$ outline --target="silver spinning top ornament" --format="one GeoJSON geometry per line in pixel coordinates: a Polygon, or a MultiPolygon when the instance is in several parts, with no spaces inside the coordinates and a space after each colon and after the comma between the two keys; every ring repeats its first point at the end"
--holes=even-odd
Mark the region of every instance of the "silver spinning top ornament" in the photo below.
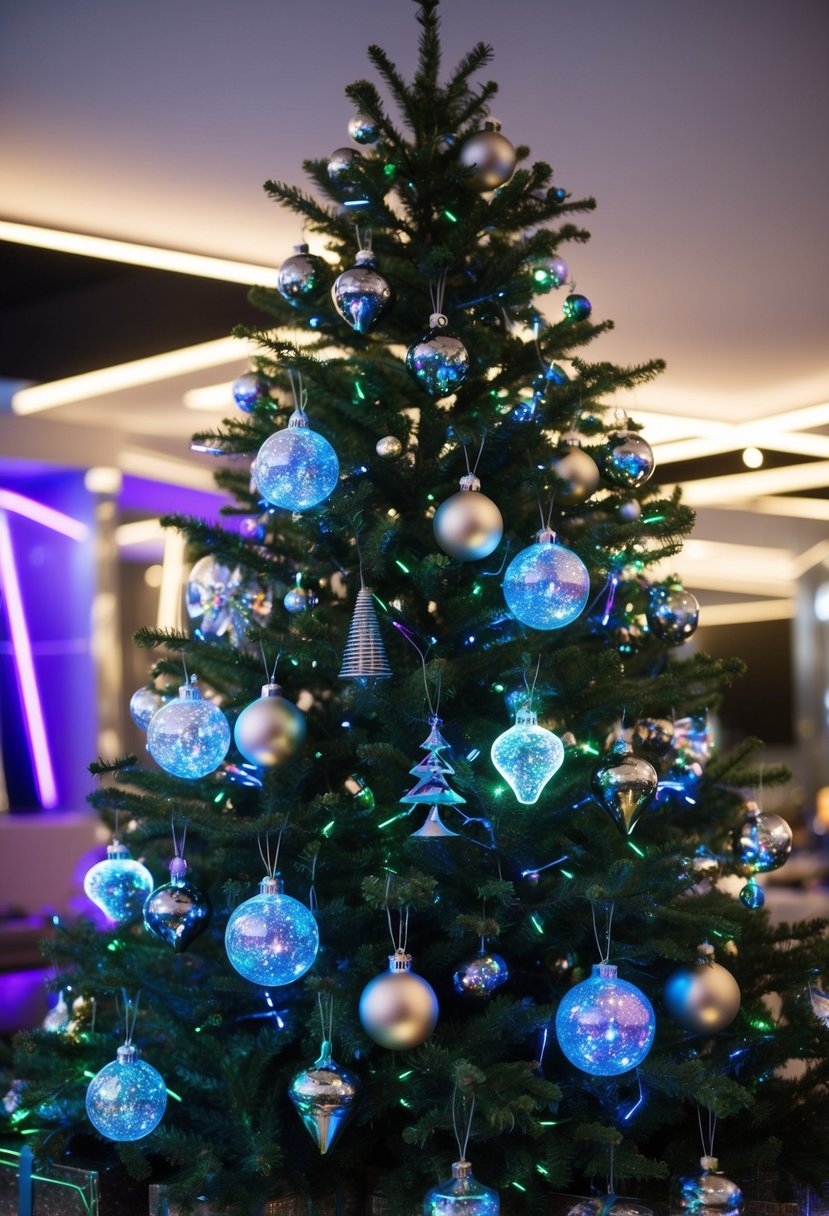
{"type": "Polygon", "coordinates": [[[319,1058],[311,1066],[300,1071],[292,1080],[288,1090],[289,1097],[322,1155],[331,1149],[351,1116],[361,1088],[360,1080],[356,1074],[335,1062],[332,1055],[332,1043],[326,1039],[322,1044],[319,1058]]]}

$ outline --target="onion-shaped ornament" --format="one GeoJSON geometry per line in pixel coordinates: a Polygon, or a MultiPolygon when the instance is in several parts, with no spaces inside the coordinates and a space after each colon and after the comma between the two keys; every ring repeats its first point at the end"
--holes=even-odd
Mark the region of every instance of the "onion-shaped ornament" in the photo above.
{"type": "Polygon", "coordinates": [[[276,987],[293,983],[308,971],[315,961],[319,946],[319,935],[316,921],[308,908],[297,900],[285,894],[281,878],[266,876],[259,884],[259,894],[245,901],[236,908],[229,918],[225,933],[225,945],[229,960],[237,972],[250,981],[265,987],[276,987]]]}
{"type": "Polygon", "coordinates": [[[499,1216],[500,1204],[498,1193],[492,1189],[485,1186],[474,1177],[470,1163],[464,1159],[452,1164],[452,1177],[438,1184],[427,1192],[423,1202],[423,1216],[499,1216]]]}
{"type": "Polygon", "coordinates": [[[578,555],[556,543],[555,533],[547,528],[538,532],[535,543],[518,553],[507,568],[504,579],[503,590],[508,608],[521,623],[540,630],[558,629],[571,624],[582,612],[587,602],[590,585],[588,570],[578,555]]]}
{"type": "Polygon", "coordinates": [[[467,179],[467,183],[472,189],[483,192],[493,190],[507,182],[513,174],[516,163],[516,150],[508,139],[500,133],[500,124],[494,120],[488,120],[483,130],[468,137],[461,146],[459,157],[460,163],[472,171],[467,179]]]}
{"type": "Polygon", "coordinates": [[[179,687],[179,698],[160,708],[151,720],[147,732],[147,747],[154,760],[167,772],[180,778],[196,780],[214,771],[225,757],[230,745],[230,727],[220,708],[212,702],[203,700],[192,676],[192,683],[179,687]]]}
{"type": "Polygon", "coordinates": [[[518,802],[524,805],[534,805],[547,783],[560,767],[564,757],[564,749],[560,739],[552,732],[538,725],[536,713],[528,708],[522,708],[517,712],[515,724],[496,738],[491,747],[491,758],[494,765],[509,784],[518,802]]]}
{"type": "Polygon", "coordinates": [[[392,288],[376,268],[376,260],[371,250],[361,248],[357,253],[354,266],[342,272],[333,283],[331,290],[332,299],[338,314],[358,333],[366,335],[391,308],[394,298],[392,288]]]}
{"type": "Polygon", "coordinates": [[[86,1111],[91,1123],[102,1136],[115,1142],[132,1142],[143,1138],[152,1132],[163,1117],[167,1102],[167,1092],[163,1079],[156,1069],[138,1058],[137,1049],[131,1044],[124,1044],[117,1049],[117,1059],[100,1070],[90,1082],[86,1094],[86,1111]]]}
{"type": "Polygon", "coordinates": [[[636,986],[618,978],[616,966],[605,963],[593,965],[591,977],[573,986],[561,1000],[555,1019],[556,1036],[563,1053],[574,1066],[593,1076],[616,1076],[638,1066],[649,1053],[655,1033],[655,1015],[650,1001],[636,986]]]}
{"type": "Polygon", "coordinates": [[[283,298],[293,305],[297,305],[307,298],[313,297],[320,288],[324,276],[325,262],[315,255],[310,254],[308,244],[302,243],[295,246],[293,255],[286,259],[280,267],[277,278],[277,288],[283,298]]]}
{"type": "Polygon", "coordinates": [[[259,493],[271,505],[300,513],[317,506],[330,496],[339,481],[339,462],[335,450],[325,437],[310,428],[304,409],[296,409],[292,414],[287,426],[269,437],[260,448],[254,463],[254,478],[259,493]]]}
{"type": "Polygon", "coordinates": [[[669,645],[679,645],[693,634],[698,624],[700,608],[696,597],[675,581],[652,585],[649,591],[647,613],[648,626],[653,635],[669,645]]]}
{"type": "Polygon", "coordinates": [[[613,484],[627,488],[636,488],[648,481],[654,471],[655,461],[653,450],[646,440],[637,432],[622,432],[610,436],[606,447],[600,459],[600,470],[605,479],[613,484]]]}
{"type": "Polygon", "coordinates": [[[319,1058],[311,1066],[300,1071],[292,1080],[287,1094],[322,1155],[331,1149],[351,1116],[360,1091],[360,1081],[357,1075],[334,1061],[331,1041],[325,1040],[322,1044],[319,1058]]]}
{"type": "Polygon", "coordinates": [[[594,795],[623,835],[631,835],[641,813],[648,805],[656,792],[658,784],[658,773],[648,761],[635,755],[630,744],[620,738],[594,773],[592,787],[594,795]]]}
{"type": "Polygon", "coordinates": [[[389,970],[371,980],[363,990],[359,1005],[359,1017],[364,1030],[379,1045],[390,1050],[404,1050],[420,1045],[433,1031],[438,1021],[438,1003],[436,995],[430,984],[411,969],[411,956],[399,948],[389,959],[389,970]]]}
{"type": "Polygon", "coordinates": [[[714,947],[707,943],[698,945],[696,964],[690,968],[680,968],[669,977],[664,990],[665,1006],[673,1018],[688,1030],[703,1033],[713,1033],[723,1030],[732,1023],[740,1009],[741,995],[739,986],[733,975],[714,960],[714,947]]]}
{"type": "Polygon", "coordinates": [[[433,522],[434,534],[441,549],[450,556],[462,561],[480,560],[490,555],[497,547],[503,535],[503,518],[497,505],[480,491],[481,481],[471,472],[460,479],[460,490],[438,506],[433,522]]]}
{"type": "Polygon", "coordinates": [[[755,872],[770,872],[784,865],[792,849],[792,831],[788,823],[779,815],[762,811],[756,802],[751,801],[746,804],[746,816],[733,835],[733,848],[735,857],[741,864],[751,868],[755,872]]]}
{"type": "Polygon", "coordinates": [[[129,849],[116,838],[107,847],[107,855],[105,859],[94,864],[87,872],[84,879],[84,889],[87,897],[112,921],[121,927],[140,919],[145,901],[153,890],[154,882],[151,873],[144,864],[131,858],[129,849]]]}
{"type": "Polygon", "coordinates": [[[676,1185],[679,1210],[689,1216],[741,1216],[744,1205],[741,1189],[720,1171],[718,1159],[711,1156],[703,1156],[700,1160],[700,1170],[692,1175],[679,1178],[676,1185]]]}
{"type": "Polygon", "coordinates": [[[428,331],[407,349],[406,365],[411,374],[432,397],[441,398],[452,394],[462,385],[468,374],[470,365],[469,355],[462,341],[447,329],[448,319],[441,312],[431,314],[428,331]]]}
{"type": "Polygon", "coordinates": [[[239,716],[234,727],[234,738],[237,748],[249,763],[268,768],[277,766],[295,754],[304,743],[306,732],[306,717],[297,706],[282,696],[282,688],[272,681],[262,686],[261,697],[246,707],[239,716]]]}
{"type": "Polygon", "coordinates": [[[148,896],[143,909],[144,927],[154,936],[171,945],[176,953],[181,953],[199,936],[206,930],[210,922],[212,911],[209,897],[187,879],[187,861],[181,856],[175,856],[170,863],[170,881],[159,886],[148,896]]]}
{"type": "Polygon", "coordinates": [[[269,382],[263,374],[251,370],[237,378],[232,385],[232,394],[234,402],[239,409],[246,413],[252,412],[255,408],[259,399],[269,399],[269,382]]]}

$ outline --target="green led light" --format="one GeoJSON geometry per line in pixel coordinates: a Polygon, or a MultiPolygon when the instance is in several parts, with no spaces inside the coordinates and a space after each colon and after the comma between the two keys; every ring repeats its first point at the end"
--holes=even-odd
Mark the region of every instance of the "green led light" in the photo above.
{"type": "Polygon", "coordinates": [[[354,394],[356,398],[360,401],[365,400],[365,394],[363,390],[362,386],[359,380],[356,380],[354,386],[354,394]]]}
{"type": "Polygon", "coordinates": [[[413,1074],[413,1070],[408,1070],[398,1075],[398,1079],[402,1081],[406,1079],[413,1074]]]}
{"type": "Polygon", "coordinates": [[[316,753],[315,751],[315,758],[317,759],[321,758],[323,753],[321,751],[317,751],[316,753]]]}
{"type": "Polygon", "coordinates": [[[510,1185],[519,1190],[526,1193],[526,1187],[516,1181],[512,1181],[510,1185]]]}
{"type": "Polygon", "coordinates": [[[540,1174],[544,1176],[549,1176],[549,1171],[546,1167],[539,1163],[536,1163],[536,1171],[540,1174]]]}
{"type": "Polygon", "coordinates": [[[720,937],[722,937],[725,935],[721,932],[713,929],[710,931],[712,935],[720,937]]]}
{"type": "Polygon", "coordinates": [[[19,1133],[20,1135],[25,1136],[37,1134],[45,1129],[38,1128],[33,1128],[29,1129],[21,1129],[19,1133]]]}
{"type": "Polygon", "coordinates": [[[435,500],[434,495],[430,493],[430,494],[427,495],[427,501],[432,502],[435,500]]]}
{"type": "Polygon", "coordinates": [[[28,1109],[23,1109],[14,1112],[10,1118],[10,1122],[13,1126],[22,1121],[31,1113],[28,1109]]]}
{"type": "Polygon", "coordinates": [[[174,1100],[180,1103],[184,1100],[176,1092],[170,1089],[165,1087],[168,1095],[174,1100]]]}
{"type": "Polygon", "coordinates": [[[379,829],[382,829],[408,814],[409,814],[409,811],[404,811],[383,822],[378,825],[379,829]]]}
{"type": "Polygon", "coordinates": [[[388,612],[388,607],[377,595],[373,593],[373,597],[377,602],[382,607],[385,612],[388,612]]]}
{"type": "Polygon", "coordinates": [[[664,515],[659,514],[651,516],[645,517],[642,522],[646,524],[664,521],[664,515]]]}
{"type": "Polygon", "coordinates": [[[322,828],[322,835],[327,838],[331,833],[335,825],[335,821],[332,820],[322,828]]]}
{"type": "Polygon", "coordinates": [[[492,684],[492,690],[497,693],[503,693],[505,689],[505,685],[498,683],[492,684]]]}
{"type": "Polygon", "coordinates": [[[575,876],[573,873],[565,869],[561,869],[560,872],[565,878],[571,879],[575,876]]]}
{"type": "Polygon", "coordinates": [[[407,1109],[411,1109],[411,1102],[404,1098],[399,1098],[399,1104],[407,1109]]]}
{"type": "Polygon", "coordinates": [[[755,1029],[766,1031],[774,1029],[773,1024],[759,1018],[755,1019],[750,1019],[750,1025],[755,1029]]]}
{"type": "Polygon", "coordinates": [[[551,275],[547,271],[542,268],[538,268],[533,273],[533,278],[537,283],[546,285],[551,284],[552,280],[551,275]]]}
{"type": "Polygon", "coordinates": [[[483,589],[481,584],[475,583],[472,589],[472,595],[477,596],[481,594],[483,589]]]}
{"type": "Polygon", "coordinates": [[[385,165],[383,170],[385,175],[390,177],[394,175],[396,168],[395,164],[390,162],[385,165]]]}
{"type": "Polygon", "coordinates": [[[580,750],[589,754],[598,756],[600,754],[599,750],[591,745],[585,744],[580,745],[580,750]]]}
{"type": "Polygon", "coordinates": [[[395,563],[405,574],[410,574],[410,569],[400,560],[396,558],[395,563]]]}
{"type": "Polygon", "coordinates": [[[214,804],[218,804],[222,801],[224,797],[224,793],[220,792],[213,798],[214,804]]]}
{"type": "Polygon", "coordinates": [[[296,668],[299,664],[299,660],[295,658],[291,658],[291,664],[296,668]]]}
{"type": "Polygon", "coordinates": [[[123,949],[123,943],[118,940],[119,939],[115,939],[107,945],[107,950],[110,952],[116,952],[123,949]]]}
{"type": "Polygon", "coordinates": [[[539,1126],[544,1127],[551,1127],[559,1125],[560,1121],[556,1120],[550,1121],[540,1121],[539,1126]]]}
{"type": "Polygon", "coordinates": [[[539,935],[544,935],[544,929],[543,922],[533,913],[530,918],[532,923],[539,935]]]}
{"type": "Polygon", "coordinates": [[[492,793],[494,798],[501,798],[506,791],[506,787],[502,785],[498,785],[493,788],[492,793]]]}
{"type": "Polygon", "coordinates": [[[645,858],[645,853],[632,841],[628,838],[627,844],[629,848],[633,851],[641,858],[645,858]]]}
{"type": "Polygon", "coordinates": [[[457,223],[457,217],[452,212],[445,208],[443,214],[450,222],[457,223]]]}
{"type": "Polygon", "coordinates": [[[82,1075],[87,1078],[92,1079],[94,1078],[96,1074],[89,1070],[84,1070],[82,1075]]]}

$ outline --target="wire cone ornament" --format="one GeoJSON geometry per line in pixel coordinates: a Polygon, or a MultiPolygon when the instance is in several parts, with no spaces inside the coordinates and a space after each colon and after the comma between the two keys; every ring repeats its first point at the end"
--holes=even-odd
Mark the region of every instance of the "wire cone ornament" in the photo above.
{"type": "Polygon", "coordinates": [[[387,678],[392,675],[381,636],[371,590],[362,586],[358,593],[341,666],[340,678],[357,679],[370,679],[387,678]]]}

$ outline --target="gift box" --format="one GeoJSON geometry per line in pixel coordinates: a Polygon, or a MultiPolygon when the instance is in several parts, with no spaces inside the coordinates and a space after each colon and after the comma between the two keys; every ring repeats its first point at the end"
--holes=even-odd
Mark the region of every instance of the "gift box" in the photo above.
{"type": "Polygon", "coordinates": [[[0,1147],[0,1215],[5,1216],[101,1216],[99,1204],[99,1178],[98,1171],[50,1163],[41,1164],[34,1161],[30,1149],[25,1145],[19,1149],[0,1147]]]}

